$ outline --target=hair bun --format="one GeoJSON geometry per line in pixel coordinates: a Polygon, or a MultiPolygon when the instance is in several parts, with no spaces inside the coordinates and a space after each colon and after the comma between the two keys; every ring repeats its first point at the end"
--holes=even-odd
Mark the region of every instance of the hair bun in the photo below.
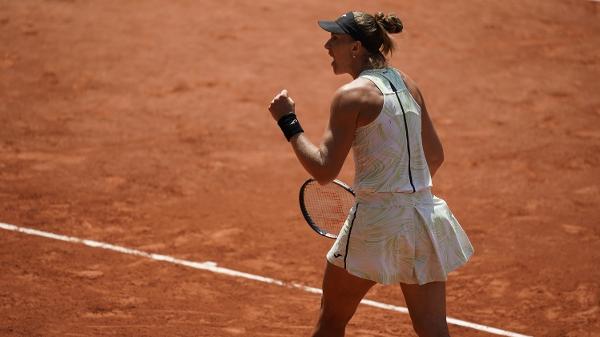
{"type": "Polygon", "coordinates": [[[403,25],[400,19],[392,13],[387,15],[382,12],[379,12],[374,15],[375,20],[390,34],[399,33],[403,31],[403,25]]]}

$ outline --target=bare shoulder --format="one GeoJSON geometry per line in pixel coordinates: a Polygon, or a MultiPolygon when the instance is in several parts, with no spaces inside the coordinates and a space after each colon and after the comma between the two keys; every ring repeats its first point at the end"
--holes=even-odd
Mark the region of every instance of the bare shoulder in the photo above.
{"type": "Polygon", "coordinates": [[[344,85],[337,90],[334,96],[333,104],[337,104],[341,107],[352,107],[357,110],[361,110],[361,108],[378,102],[382,99],[382,95],[376,85],[369,80],[364,78],[358,78],[344,85]]]}

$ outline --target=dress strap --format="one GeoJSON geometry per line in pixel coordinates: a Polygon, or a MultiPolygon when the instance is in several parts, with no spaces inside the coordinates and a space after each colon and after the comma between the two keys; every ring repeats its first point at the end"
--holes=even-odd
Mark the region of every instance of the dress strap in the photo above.
{"type": "Polygon", "coordinates": [[[407,89],[403,79],[395,69],[391,68],[385,68],[383,69],[369,69],[362,72],[360,76],[368,79],[376,85],[381,92],[385,95],[392,94],[396,91],[402,91],[407,89]]]}

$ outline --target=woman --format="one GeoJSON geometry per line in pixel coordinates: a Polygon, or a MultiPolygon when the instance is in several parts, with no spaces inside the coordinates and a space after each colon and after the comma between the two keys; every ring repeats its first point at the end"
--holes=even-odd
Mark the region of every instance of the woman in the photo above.
{"type": "Polygon", "coordinates": [[[320,316],[312,336],[342,336],[360,301],[375,283],[400,285],[408,307],[413,326],[419,336],[449,336],[445,308],[445,281],[449,272],[466,263],[473,252],[470,242],[444,201],[431,194],[432,178],[444,160],[443,150],[419,90],[412,80],[387,64],[386,55],[392,52],[394,45],[388,34],[402,32],[402,22],[393,15],[348,12],[334,21],[320,21],[318,25],[332,34],[325,46],[333,60],[332,65],[335,74],[350,74],[353,80],[336,91],[331,106],[329,123],[320,146],[315,146],[305,135],[295,114],[293,101],[284,90],[273,99],[269,108],[305,169],[323,185],[337,176],[350,149],[354,152],[356,201],[336,241],[327,255],[320,316]]]}

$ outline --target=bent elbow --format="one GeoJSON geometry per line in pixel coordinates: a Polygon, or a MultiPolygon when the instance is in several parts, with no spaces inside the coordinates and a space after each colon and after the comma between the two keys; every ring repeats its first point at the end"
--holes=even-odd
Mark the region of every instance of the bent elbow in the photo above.
{"type": "Polygon", "coordinates": [[[334,176],[330,175],[321,175],[323,176],[315,177],[314,177],[320,185],[326,185],[333,181],[336,177],[334,174],[334,176]]]}
{"type": "Polygon", "coordinates": [[[443,150],[439,150],[441,151],[435,151],[437,152],[431,154],[426,158],[430,171],[435,171],[441,166],[444,161],[445,157],[444,156],[443,150]]]}
{"type": "Polygon", "coordinates": [[[333,179],[317,179],[317,181],[321,186],[329,184],[333,179]]]}
{"type": "Polygon", "coordinates": [[[441,166],[445,159],[443,150],[441,151],[440,151],[436,159],[436,161],[439,167],[440,166],[441,166]]]}
{"type": "Polygon", "coordinates": [[[324,154],[321,154],[320,161],[318,167],[314,168],[311,173],[314,179],[321,185],[325,185],[333,181],[337,176],[341,170],[343,164],[343,160],[339,162],[332,160],[328,160],[324,154]]]}
{"type": "Polygon", "coordinates": [[[439,147],[431,156],[431,161],[439,166],[440,165],[444,162],[445,157],[444,156],[444,152],[442,147],[440,145],[439,147]]]}
{"type": "Polygon", "coordinates": [[[313,175],[313,178],[321,185],[326,185],[331,182],[336,178],[339,171],[334,171],[336,172],[322,172],[318,174],[313,175]]]}

